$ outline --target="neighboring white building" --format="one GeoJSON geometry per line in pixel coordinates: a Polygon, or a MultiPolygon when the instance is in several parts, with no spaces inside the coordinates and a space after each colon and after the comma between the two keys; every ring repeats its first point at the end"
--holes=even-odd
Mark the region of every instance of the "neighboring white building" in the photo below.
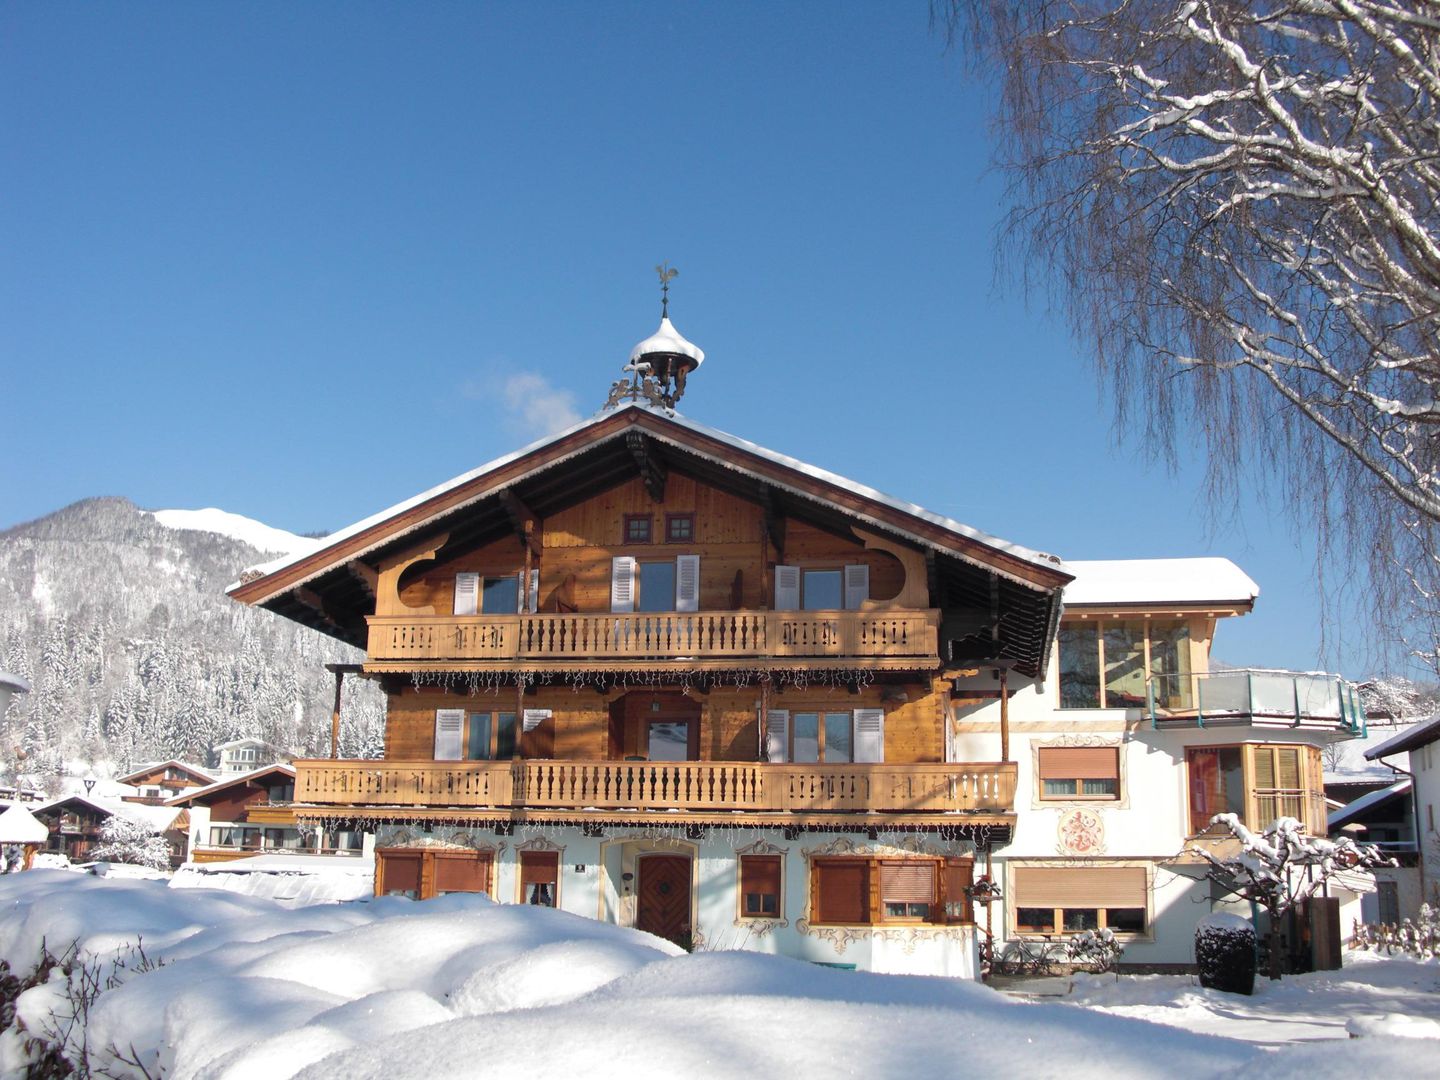
{"type": "Polygon", "coordinates": [[[1367,751],[1366,759],[1384,762],[1402,772],[1408,771],[1413,779],[1413,798],[1420,857],[1421,892],[1424,900],[1434,906],[1440,906],[1440,842],[1437,820],[1440,816],[1440,744],[1440,714],[1367,751]],[[1408,753],[1408,770],[1401,764],[1408,753]]]}
{"type": "Polygon", "coordinates": [[[219,774],[227,777],[247,773],[266,765],[289,761],[292,757],[272,744],[257,738],[242,738],[214,746],[212,750],[217,760],[219,774]]]}

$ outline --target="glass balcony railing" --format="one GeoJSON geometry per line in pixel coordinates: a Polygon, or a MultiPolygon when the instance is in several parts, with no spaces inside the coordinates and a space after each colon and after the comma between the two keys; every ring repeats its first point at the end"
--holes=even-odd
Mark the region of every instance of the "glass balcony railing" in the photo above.
{"type": "Polygon", "coordinates": [[[1338,727],[1363,736],[1366,725],[1364,710],[1354,686],[1339,676],[1327,673],[1304,673],[1263,669],[1233,669],[1202,674],[1157,676],[1147,682],[1147,702],[1152,725],[1250,722],[1264,725],[1338,727]]]}

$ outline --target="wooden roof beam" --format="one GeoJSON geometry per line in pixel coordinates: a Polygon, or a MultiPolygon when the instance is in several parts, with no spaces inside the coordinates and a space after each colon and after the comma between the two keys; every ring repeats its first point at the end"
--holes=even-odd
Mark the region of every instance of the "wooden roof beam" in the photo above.
{"type": "Polygon", "coordinates": [[[292,590],[292,594],[297,601],[313,612],[319,621],[331,627],[340,634],[348,636],[345,626],[331,614],[321,596],[309,588],[303,586],[292,590]]]}
{"type": "Polygon", "coordinates": [[[536,557],[540,557],[542,548],[540,519],[520,498],[511,488],[505,488],[499,493],[502,504],[522,544],[536,557]]]}
{"type": "Polygon", "coordinates": [[[637,430],[631,430],[626,435],[626,444],[651,497],[656,503],[663,503],[668,470],[653,441],[637,430]]]}
{"type": "Polygon", "coordinates": [[[363,561],[357,559],[346,562],[346,569],[350,574],[362,587],[366,593],[369,600],[373,602],[377,596],[378,580],[378,571],[363,561]]]}
{"type": "Polygon", "coordinates": [[[761,485],[758,489],[758,501],[762,507],[764,529],[776,551],[778,560],[783,562],[785,549],[785,518],[780,512],[775,502],[772,489],[767,485],[761,485]]]}

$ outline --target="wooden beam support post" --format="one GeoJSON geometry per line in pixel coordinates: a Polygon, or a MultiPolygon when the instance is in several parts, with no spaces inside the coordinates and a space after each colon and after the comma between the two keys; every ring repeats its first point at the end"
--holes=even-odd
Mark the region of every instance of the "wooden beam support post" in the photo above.
{"type": "Polygon", "coordinates": [[[343,670],[335,670],[335,688],[331,727],[331,751],[330,756],[332,760],[338,759],[338,748],[340,733],[343,679],[345,674],[343,670]]]}
{"type": "Polygon", "coordinates": [[[1002,666],[999,670],[1000,692],[1000,726],[1001,748],[1001,762],[1010,762],[1009,739],[1009,719],[1008,704],[1009,700],[1008,681],[1008,669],[1002,666]]]}

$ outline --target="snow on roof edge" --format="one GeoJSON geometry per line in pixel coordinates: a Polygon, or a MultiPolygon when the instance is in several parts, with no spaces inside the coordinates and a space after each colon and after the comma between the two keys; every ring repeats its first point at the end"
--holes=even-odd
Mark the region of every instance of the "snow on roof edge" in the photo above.
{"type": "Polygon", "coordinates": [[[1076,577],[1065,589],[1066,607],[1111,604],[1172,604],[1230,602],[1253,603],[1260,593],[1259,586],[1230,559],[1217,556],[1183,558],[1067,561],[1066,566],[1076,577]]]}
{"type": "Polygon", "coordinates": [[[232,785],[250,780],[260,774],[281,770],[294,778],[296,773],[293,765],[286,763],[274,763],[265,765],[245,773],[218,780],[213,783],[175,796],[165,802],[166,806],[179,806],[201,796],[232,785]]]}
{"type": "MultiPolygon", "coordinates": [[[[960,522],[893,497],[839,475],[694,421],[676,412],[640,402],[628,402],[620,406],[603,408],[588,418],[470,470],[325,537],[321,548],[305,554],[285,557],[246,569],[268,577],[441,495],[600,422],[607,417],[633,409],[662,416],[690,430],[852,492],[1038,566],[1068,574],[1065,562],[1056,556],[1006,541],[960,522]]],[[[225,592],[232,592],[244,583],[238,580],[227,585],[225,592]]],[[[569,455],[549,464],[551,468],[569,459],[569,455]]],[[[377,546],[394,538],[386,536],[377,546]]],[[[475,496],[482,499],[490,492],[475,496]]]]}
{"type": "Polygon", "coordinates": [[[1410,750],[1434,741],[1440,738],[1440,713],[1408,729],[1365,751],[1364,758],[1373,761],[1385,756],[1410,750]]]}

